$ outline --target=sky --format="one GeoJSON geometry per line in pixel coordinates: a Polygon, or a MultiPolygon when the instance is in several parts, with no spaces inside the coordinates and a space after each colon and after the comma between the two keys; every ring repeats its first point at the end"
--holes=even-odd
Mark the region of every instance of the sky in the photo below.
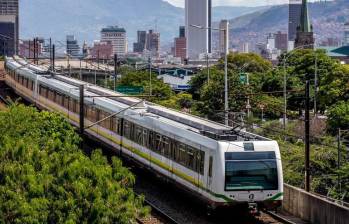
{"type": "MultiPolygon", "coordinates": [[[[214,6],[229,5],[238,6],[236,5],[243,6],[253,6],[268,5],[281,4],[288,3],[288,0],[213,0],[213,4],[214,6]]],[[[169,2],[172,4],[180,7],[184,7],[184,1],[186,0],[164,0],[169,2]]]]}

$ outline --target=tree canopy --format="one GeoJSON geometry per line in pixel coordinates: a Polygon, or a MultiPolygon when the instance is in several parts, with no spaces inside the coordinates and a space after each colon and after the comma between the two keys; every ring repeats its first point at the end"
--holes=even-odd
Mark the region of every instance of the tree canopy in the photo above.
{"type": "Polygon", "coordinates": [[[135,195],[132,188],[136,178],[124,167],[119,159],[113,157],[110,164],[100,150],[94,151],[90,157],[84,154],[78,147],[80,139],[71,125],[58,114],[47,112],[38,112],[35,108],[13,105],[9,109],[0,113],[0,218],[0,223],[130,223],[140,216],[147,214],[148,209],[142,206],[144,199],[135,195]]]}

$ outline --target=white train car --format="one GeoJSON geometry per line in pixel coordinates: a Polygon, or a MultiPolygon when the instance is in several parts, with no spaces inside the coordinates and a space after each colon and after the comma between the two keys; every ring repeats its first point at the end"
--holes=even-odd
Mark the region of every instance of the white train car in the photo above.
{"type": "Polygon", "coordinates": [[[38,67],[29,65],[23,60],[12,58],[7,58],[6,67],[8,74],[5,82],[21,96],[39,107],[49,110],[59,112],[77,126],[79,122],[79,85],[85,85],[85,96],[99,96],[98,98],[85,98],[85,126],[88,126],[111,115],[120,112],[116,116],[109,118],[87,130],[88,134],[110,146],[118,152],[128,156],[144,166],[173,182],[207,203],[211,208],[224,207],[244,204],[256,206],[261,209],[274,209],[280,206],[283,198],[283,176],[280,151],[277,142],[247,132],[233,130],[232,128],[197,117],[172,110],[134,98],[126,97],[110,99],[102,96],[121,95],[112,91],[59,75],[53,75],[38,67]]]}

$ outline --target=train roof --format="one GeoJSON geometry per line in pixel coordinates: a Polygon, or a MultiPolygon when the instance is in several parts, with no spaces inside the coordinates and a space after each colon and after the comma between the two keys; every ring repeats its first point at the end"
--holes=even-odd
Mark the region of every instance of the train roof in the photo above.
{"type": "MultiPolygon", "coordinates": [[[[192,131],[215,140],[238,141],[245,140],[270,141],[270,139],[261,136],[246,132],[240,129],[237,129],[192,115],[177,111],[149,102],[144,102],[144,108],[139,108],[132,111],[139,113],[143,113],[152,114],[165,123],[192,131]]],[[[85,94],[92,96],[100,95],[111,96],[123,96],[119,98],[95,98],[94,101],[98,102],[106,108],[110,108],[114,103],[116,107],[126,108],[140,101],[141,100],[134,97],[126,97],[122,94],[100,87],[89,84],[85,82],[60,75],[50,75],[49,77],[45,76],[40,81],[44,81],[54,88],[61,90],[72,95],[77,99],[79,95],[77,87],[83,84],[86,88],[85,94]]],[[[34,65],[26,66],[24,70],[30,70],[38,75],[43,74],[47,74],[44,69],[34,65]]],[[[20,61],[14,58],[13,62],[17,64],[22,64],[24,60],[20,61]]],[[[87,102],[92,100],[90,98],[87,102]]],[[[8,57],[7,60],[11,61],[8,57]]]]}

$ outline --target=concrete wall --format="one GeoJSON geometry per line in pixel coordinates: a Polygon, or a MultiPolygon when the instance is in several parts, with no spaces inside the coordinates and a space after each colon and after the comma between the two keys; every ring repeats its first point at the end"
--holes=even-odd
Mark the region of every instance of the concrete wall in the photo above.
{"type": "Polygon", "coordinates": [[[284,196],[283,209],[288,212],[295,216],[300,218],[313,224],[349,224],[349,208],[342,206],[326,200],[320,197],[316,196],[297,188],[293,187],[289,185],[284,185],[284,196]]]}

